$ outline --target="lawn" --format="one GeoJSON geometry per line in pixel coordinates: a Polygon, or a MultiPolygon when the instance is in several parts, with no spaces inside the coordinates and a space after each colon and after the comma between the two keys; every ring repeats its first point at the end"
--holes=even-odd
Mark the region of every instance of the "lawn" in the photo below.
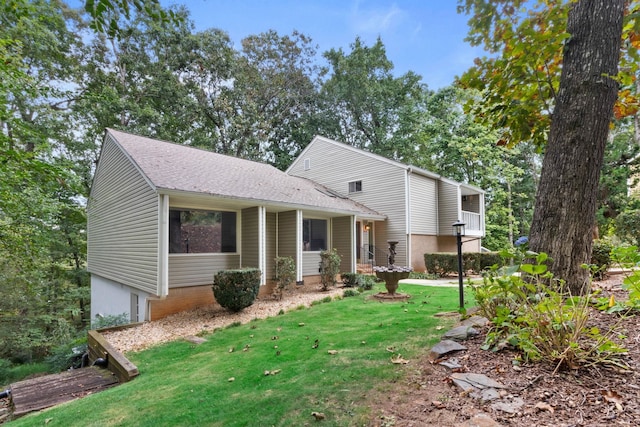
{"type": "Polygon", "coordinates": [[[413,295],[408,302],[380,302],[370,299],[371,294],[381,291],[381,287],[361,295],[314,305],[267,319],[229,327],[206,336],[207,342],[197,345],[184,341],[177,341],[126,356],[140,369],[140,376],[133,381],[38,414],[33,414],[14,421],[11,425],[92,426],[300,426],[314,422],[311,412],[324,413],[323,426],[367,425],[374,412],[367,405],[367,393],[384,391],[405,375],[405,365],[392,363],[392,358],[400,356],[409,362],[435,343],[446,328],[436,328],[440,325],[448,326],[447,321],[433,316],[437,312],[457,310],[458,289],[401,284],[399,291],[413,295]]]}

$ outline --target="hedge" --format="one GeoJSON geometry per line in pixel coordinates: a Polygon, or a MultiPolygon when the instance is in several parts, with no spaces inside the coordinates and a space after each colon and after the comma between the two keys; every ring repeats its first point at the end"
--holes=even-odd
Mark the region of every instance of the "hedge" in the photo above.
{"type": "MultiPolygon", "coordinates": [[[[457,253],[425,253],[424,256],[426,271],[427,273],[442,276],[457,274],[458,268],[458,258],[457,253]]],[[[470,271],[474,274],[478,274],[485,269],[494,265],[502,262],[500,255],[496,252],[468,252],[462,254],[463,266],[463,272],[466,273],[470,271]]]]}

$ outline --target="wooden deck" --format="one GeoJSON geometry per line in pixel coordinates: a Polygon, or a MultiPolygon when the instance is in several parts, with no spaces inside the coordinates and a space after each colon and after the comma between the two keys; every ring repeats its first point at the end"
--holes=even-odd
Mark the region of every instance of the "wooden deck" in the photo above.
{"type": "Polygon", "coordinates": [[[40,410],[82,397],[109,388],[118,384],[118,378],[109,370],[96,367],[88,367],[56,374],[43,376],[18,382],[11,385],[11,396],[14,407],[13,416],[18,417],[34,411],[40,410]]]}

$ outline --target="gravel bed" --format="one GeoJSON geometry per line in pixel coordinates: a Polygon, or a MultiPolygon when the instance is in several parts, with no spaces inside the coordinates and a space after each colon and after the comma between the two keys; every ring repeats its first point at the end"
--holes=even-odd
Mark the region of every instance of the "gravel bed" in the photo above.
{"type": "Polygon", "coordinates": [[[275,316],[282,310],[289,311],[303,305],[308,307],[315,301],[321,300],[327,297],[334,297],[343,294],[343,288],[339,287],[325,291],[321,291],[319,285],[305,285],[286,291],[282,299],[278,301],[267,296],[257,299],[254,304],[238,313],[231,313],[217,304],[172,315],[159,320],[148,322],[129,328],[113,331],[103,332],[105,337],[115,348],[124,353],[140,351],[155,345],[184,338],[206,332],[210,332],[237,322],[244,324],[254,319],[260,319],[275,316]]]}

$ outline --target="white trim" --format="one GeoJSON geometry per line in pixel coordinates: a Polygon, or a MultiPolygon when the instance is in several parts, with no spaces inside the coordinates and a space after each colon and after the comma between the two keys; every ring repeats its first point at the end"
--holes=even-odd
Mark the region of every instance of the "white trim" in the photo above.
{"type": "Polygon", "coordinates": [[[263,206],[259,206],[258,209],[258,267],[261,272],[261,285],[266,285],[266,208],[263,206]]]}
{"type": "Polygon", "coordinates": [[[169,285],[168,259],[169,251],[169,225],[168,221],[169,215],[169,196],[165,195],[159,195],[158,240],[158,286],[157,295],[161,297],[165,297],[168,295],[169,285]]]}
{"type": "Polygon", "coordinates": [[[302,245],[303,233],[302,227],[303,223],[303,214],[301,210],[296,210],[296,281],[303,281],[303,249],[302,245]]]}

